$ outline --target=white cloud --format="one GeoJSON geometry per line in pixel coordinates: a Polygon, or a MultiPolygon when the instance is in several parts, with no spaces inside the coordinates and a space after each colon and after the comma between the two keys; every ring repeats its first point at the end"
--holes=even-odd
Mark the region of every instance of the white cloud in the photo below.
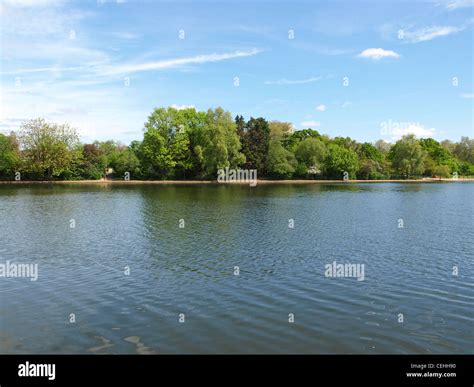
{"type": "Polygon", "coordinates": [[[474,98],[474,94],[472,93],[465,93],[467,94],[462,94],[461,97],[467,99],[472,99],[474,98]]]}
{"type": "Polygon", "coordinates": [[[447,36],[464,30],[464,27],[440,26],[434,26],[432,27],[428,27],[416,30],[412,32],[408,31],[404,32],[403,37],[406,40],[412,43],[417,43],[427,41],[434,39],[438,37],[447,36]]]}
{"type": "Polygon", "coordinates": [[[381,131],[381,135],[395,141],[401,138],[406,135],[412,134],[418,137],[426,138],[429,137],[434,137],[437,133],[436,128],[426,128],[418,122],[402,122],[394,121],[390,120],[382,122],[380,125],[381,131]]]}
{"type": "Polygon", "coordinates": [[[322,78],[323,77],[320,76],[316,77],[311,77],[306,79],[298,80],[290,80],[283,78],[276,81],[266,81],[265,84],[285,85],[302,84],[310,83],[318,81],[322,79],[322,78]]]}
{"type": "Polygon", "coordinates": [[[151,62],[130,64],[106,66],[102,72],[105,75],[127,74],[144,71],[160,70],[182,66],[192,64],[199,64],[211,62],[216,62],[235,58],[252,56],[261,52],[261,50],[255,48],[247,51],[236,51],[229,53],[218,54],[216,53],[183,58],[170,59],[151,62]]]}
{"type": "Polygon", "coordinates": [[[5,75],[17,75],[27,73],[33,74],[34,73],[53,72],[75,70],[80,69],[79,67],[73,68],[61,68],[56,66],[54,67],[42,67],[38,68],[20,69],[0,72],[0,74],[5,75]]]}
{"type": "Polygon", "coordinates": [[[399,58],[400,56],[399,54],[393,51],[380,48],[370,48],[362,51],[358,56],[358,57],[374,59],[375,60],[379,60],[386,57],[399,58]]]}
{"type": "Polygon", "coordinates": [[[352,102],[348,101],[345,101],[341,106],[341,108],[346,108],[352,105],[352,102]]]}
{"type": "Polygon", "coordinates": [[[316,109],[317,111],[322,112],[326,111],[327,110],[327,106],[323,104],[321,104],[317,106],[316,109]]]}
{"type": "Polygon", "coordinates": [[[194,109],[195,109],[195,106],[193,105],[181,105],[173,104],[169,106],[177,110],[194,109]]]}
{"type": "MultiPolygon", "coordinates": [[[[38,3],[34,2],[35,6],[25,6],[23,7],[13,6],[9,4],[1,3],[0,7],[2,18],[0,26],[1,31],[10,41],[13,37],[15,41],[22,37],[28,39],[27,42],[36,42],[46,37],[50,38],[46,43],[51,43],[51,40],[68,39],[72,30],[79,34],[79,23],[83,20],[95,15],[93,11],[88,11],[78,10],[71,7],[66,13],[64,6],[66,2],[58,2],[58,6],[40,6],[41,2],[38,3]]],[[[49,5],[46,1],[43,5],[49,5]]]]}
{"type": "Polygon", "coordinates": [[[118,31],[116,32],[111,32],[107,33],[108,36],[119,39],[128,40],[134,40],[139,38],[143,35],[135,33],[124,31],[118,31]]]}
{"type": "MultiPolygon", "coordinates": [[[[18,128],[21,121],[37,117],[41,117],[56,122],[67,122],[77,128],[83,141],[90,141],[97,139],[117,138],[118,134],[134,129],[139,131],[143,123],[143,118],[149,114],[149,107],[145,107],[138,103],[136,94],[130,94],[134,91],[117,84],[107,88],[88,88],[72,87],[68,84],[52,81],[46,84],[32,87],[29,83],[17,89],[2,89],[1,102],[2,108],[0,112],[0,131],[7,131],[18,128]]],[[[122,140],[133,140],[133,136],[120,136],[122,140]]]]}
{"type": "Polygon", "coordinates": [[[312,121],[304,121],[300,123],[301,127],[309,128],[314,127],[318,127],[320,126],[320,122],[310,120],[312,121]]]}
{"type": "Polygon", "coordinates": [[[451,10],[455,10],[460,8],[464,8],[471,7],[474,5],[474,1],[472,0],[450,0],[444,3],[446,9],[451,10]]]}
{"type": "Polygon", "coordinates": [[[41,7],[48,6],[56,4],[57,4],[61,1],[55,0],[2,0],[3,4],[14,7],[41,7]]]}
{"type": "Polygon", "coordinates": [[[413,125],[409,125],[406,129],[406,134],[413,134],[417,136],[418,137],[432,137],[436,134],[436,129],[432,128],[426,128],[420,125],[416,125],[412,124],[413,125]]]}

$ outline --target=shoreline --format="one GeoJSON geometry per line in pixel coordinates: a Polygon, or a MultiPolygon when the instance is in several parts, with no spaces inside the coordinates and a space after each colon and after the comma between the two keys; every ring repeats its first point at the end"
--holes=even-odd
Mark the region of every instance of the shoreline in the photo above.
{"type": "MultiPolygon", "coordinates": [[[[62,181],[34,180],[16,181],[0,180],[0,184],[9,185],[101,185],[250,185],[250,182],[230,182],[220,183],[215,180],[127,180],[60,180],[62,181]]],[[[395,179],[373,180],[349,180],[345,181],[341,180],[257,180],[257,185],[301,184],[344,184],[375,183],[406,183],[410,184],[445,183],[474,182],[474,178],[460,178],[456,179],[448,178],[426,178],[424,179],[395,179]]]]}

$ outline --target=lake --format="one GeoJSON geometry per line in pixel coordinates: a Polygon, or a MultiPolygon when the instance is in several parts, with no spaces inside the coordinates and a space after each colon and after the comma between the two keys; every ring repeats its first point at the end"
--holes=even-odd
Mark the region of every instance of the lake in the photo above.
{"type": "Polygon", "coordinates": [[[37,265],[37,279],[4,275],[0,280],[0,353],[282,353],[474,353],[474,183],[407,184],[370,184],[260,185],[256,187],[219,185],[136,185],[130,186],[70,185],[0,185],[0,263],[37,265]],[[342,266],[363,269],[363,276],[328,274],[328,270],[342,266]]]}

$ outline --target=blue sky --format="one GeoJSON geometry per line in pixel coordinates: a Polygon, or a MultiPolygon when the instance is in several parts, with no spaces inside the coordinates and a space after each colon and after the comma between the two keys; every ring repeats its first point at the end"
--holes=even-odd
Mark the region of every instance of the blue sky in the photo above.
{"type": "Polygon", "coordinates": [[[40,116],[55,122],[68,122],[78,129],[83,141],[114,139],[124,142],[142,138],[143,125],[154,106],[194,106],[198,109],[221,106],[235,114],[292,122],[296,129],[311,127],[331,136],[350,136],[360,141],[395,140],[405,133],[412,132],[422,137],[457,140],[462,136],[473,136],[473,0],[459,0],[412,2],[404,1],[270,2],[266,1],[216,2],[101,1],[1,0],[0,16],[1,46],[1,98],[0,131],[7,133],[18,128],[21,121],[40,116]]]}

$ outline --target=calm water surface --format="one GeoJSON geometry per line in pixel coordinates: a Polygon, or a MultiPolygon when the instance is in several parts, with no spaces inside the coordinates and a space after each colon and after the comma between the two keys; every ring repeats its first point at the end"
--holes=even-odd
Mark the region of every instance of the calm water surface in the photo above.
{"type": "Polygon", "coordinates": [[[39,277],[35,283],[25,278],[0,278],[0,353],[474,353],[474,183],[433,184],[286,185],[249,187],[227,186],[0,186],[0,262],[38,263],[39,277]],[[365,264],[365,280],[324,277],[325,265],[334,261],[365,264]],[[240,276],[234,276],[234,266],[240,267],[240,276]],[[459,267],[459,276],[453,276],[453,266],[459,267]],[[69,322],[71,312],[76,315],[76,323],[69,322]],[[287,322],[290,313],[294,314],[295,323],[287,322]],[[130,276],[123,274],[126,266],[130,267],[130,276]],[[403,314],[404,322],[398,323],[399,312],[403,314]],[[294,220],[294,229],[288,227],[290,218],[294,220]],[[178,322],[181,312],[185,318],[185,323],[178,322]],[[399,219],[403,220],[404,228],[398,228],[399,219]],[[70,227],[71,218],[75,220],[75,228],[70,227]],[[179,227],[180,218],[184,220],[184,228],[179,227]]]}

